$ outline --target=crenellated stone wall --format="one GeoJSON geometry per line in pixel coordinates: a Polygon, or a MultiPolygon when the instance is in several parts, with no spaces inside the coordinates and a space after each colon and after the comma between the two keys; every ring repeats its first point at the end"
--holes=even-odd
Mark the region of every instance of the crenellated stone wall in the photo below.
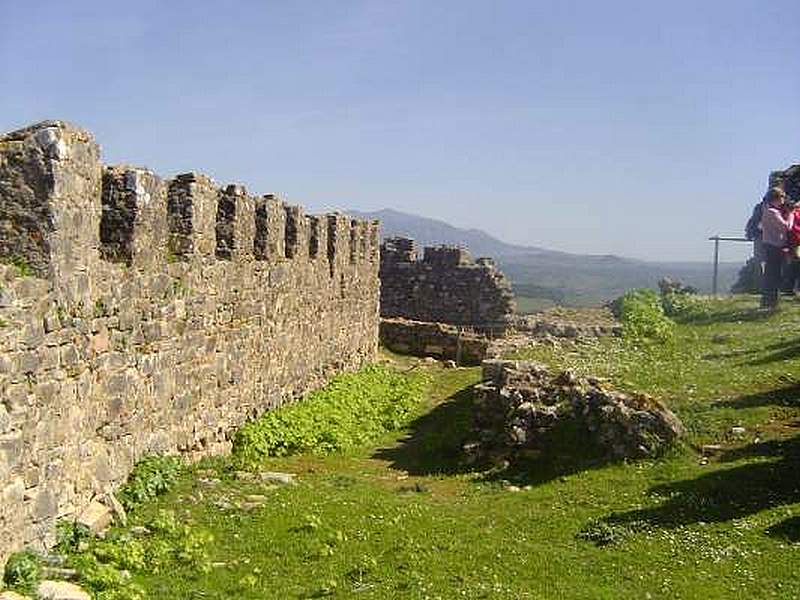
{"type": "Polygon", "coordinates": [[[189,172],[166,182],[147,169],[125,166],[103,167],[98,146],[89,133],[63,122],[49,121],[0,137],[0,260],[0,367],[0,561],[13,549],[51,544],[56,519],[78,514],[94,497],[118,486],[138,459],[150,453],[178,451],[200,455],[228,450],[228,433],[248,419],[325,383],[334,373],[357,368],[375,357],[378,337],[379,255],[377,222],[354,221],[343,215],[305,216],[301,207],[288,206],[273,196],[253,196],[238,184],[220,188],[207,176],[189,172]]]}
{"type": "Polygon", "coordinates": [[[418,260],[413,240],[402,238],[389,238],[381,245],[381,316],[385,318],[402,318],[418,321],[444,323],[467,328],[483,334],[502,335],[512,326],[515,303],[510,283],[489,258],[474,259],[462,248],[443,246],[425,248],[422,260],[418,260]]]}

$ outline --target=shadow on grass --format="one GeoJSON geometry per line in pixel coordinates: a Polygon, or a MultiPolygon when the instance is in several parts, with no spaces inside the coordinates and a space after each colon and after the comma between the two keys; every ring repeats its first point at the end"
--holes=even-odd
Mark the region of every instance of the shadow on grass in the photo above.
{"type": "Polygon", "coordinates": [[[767,365],[774,362],[790,360],[800,357],[800,338],[785,341],[767,346],[766,349],[772,351],[766,355],[748,362],[747,364],[758,366],[767,365]]]}
{"type": "Polygon", "coordinates": [[[680,316],[671,317],[677,322],[683,324],[706,325],[725,323],[754,322],[767,320],[774,314],[759,308],[754,307],[752,308],[740,308],[715,312],[708,314],[680,316]]]}
{"type": "Polygon", "coordinates": [[[796,543],[800,542],[800,516],[796,516],[785,520],[767,529],[766,533],[771,536],[791,543],[796,543]]]}
{"type": "Polygon", "coordinates": [[[732,400],[714,403],[714,407],[744,409],[753,408],[761,406],[796,406],[800,405],[800,383],[796,383],[785,387],[741,396],[732,400]]]}
{"type": "Polygon", "coordinates": [[[471,462],[463,448],[465,443],[474,439],[472,387],[459,391],[427,413],[411,423],[409,433],[394,446],[377,449],[372,458],[389,461],[391,468],[402,470],[413,476],[450,475],[469,473],[484,473],[479,482],[506,481],[520,485],[539,485],[566,475],[607,465],[609,461],[596,458],[603,454],[599,449],[587,446],[585,433],[568,423],[551,431],[542,445],[548,452],[522,451],[523,457],[512,458],[504,464],[505,455],[490,455],[481,460],[471,462]]]}
{"type": "Polygon", "coordinates": [[[541,451],[523,450],[513,459],[505,469],[487,472],[482,481],[507,481],[519,486],[531,485],[536,486],[577,473],[601,468],[615,462],[607,457],[607,453],[602,448],[588,442],[590,436],[576,421],[566,421],[542,436],[540,444],[541,451]]]}
{"type": "Polygon", "coordinates": [[[373,454],[373,458],[389,461],[392,468],[406,471],[412,475],[456,474],[479,470],[477,466],[466,464],[462,445],[469,439],[472,427],[472,387],[460,390],[429,412],[411,422],[409,434],[400,440],[397,445],[379,449],[373,454]]]}
{"type": "MultiPolygon", "coordinates": [[[[730,468],[722,468],[693,479],[669,483],[653,487],[650,492],[665,499],[657,506],[612,514],[586,528],[579,536],[599,543],[608,538],[608,530],[635,531],[651,528],[672,528],[700,523],[716,523],[744,517],[771,508],[800,502],[800,435],[793,438],[773,443],[753,444],[744,448],[731,451],[728,459],[748,458],[752,460],[760,457],[765,459],[730,468]],[[593,540],[591,531],[599,531],[605,536],[593,540]],[[778,460],[765,460],[776,456],[778,460]]],[[[797,534],[797,523],[783,523],[776,527],[776,535],[781,533],[797,534]]]]}
{"type": "Polygon", "coordinates": [[[744,360],[738,364],[742,366],[749,365],[766,365],[776,361],[789,360],[800,356],[800,337],[789,340],[784,340],[761,347],[745,348],[734,349],[727,351],[713,352],[702,355],[702,360],[722,360],[730,358],[745,358],[749,356],[756,355],[767,354],[753,359],[744,360]]]}

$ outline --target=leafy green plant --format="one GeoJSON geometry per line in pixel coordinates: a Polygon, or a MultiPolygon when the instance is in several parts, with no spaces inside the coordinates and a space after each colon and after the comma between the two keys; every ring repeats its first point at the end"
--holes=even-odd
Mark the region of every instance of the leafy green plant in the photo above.
{"type": "Polygon", "coordinates": [[[105,303],[103,299],[97,299],[94,304],[93,311],[93,318],[99,318],[108,315],[108,308],[105,303]]]}
{"type": "Polygon", "coordinates": [[[626,338],[639,341],[652,340],[663,342],[673,339],[675,328],[675,323],[665,315],[660,296],[654,290],[646,289],[636,289],[627,293],[617,301],[617,308],[620,319],[623,325],[623,331],[626,338]]]}
{"type": "Polygon", "coordinates": [[[112,529],[104,539],[92,538],[80,546],[66,545],[64,550],[68,556],[68,564],[77,570],[81,585],[92,592],[95,598],[101,600],[142,600],[146,597],[141,587],[132,580],[132,574],[155,574],[172,572],[179,568],[186,572],[200,574],[210,572],[211,566],[208,549],[214,537],[206,531],[181,522],[173,510],[159,510],[139,527],[141,531],[135,535],[129,530],[112,529]]]}
{"type": "Polygon", "coordinates": [[[30,265],[25,258],[18,256],[6,257],[2,262],[13,266],[16,268],[18,277],[28,277],[35,276],[35,270],[30,265]]]}
{"type": "Polygon", "coordinates": [[[146,457],[136,464],[124,486],[120,489],[118,497],[126,510],[133,510],[139,505],[167,491],[177,480],[182,470],[182,463],[178,457],[153,455],[146,457]]]}
{"type": "Polygon", "coordinates": [[[715,304],[713,300],[707,296],[702,296],[693,294],[673,293],[667,293],[662,298],[662,304],[665,314],[670,317],[686,322],[706,318],[715,311],[715,304]]]}
{"type": "Polygon", "coordinates": [[[56,525],[56,544],[55,549],[59,552],[65,553],[80,550],[92,537],[91,531],[85,526],[75,521],[65,520],[61,520],[56,525]]]}
{"type": "Polygon", "coordinates": [[[311,393],[301,402],[272,411],[257,420],[247,424],[235,435],[234,451],[240,458],[251,459],[266,456],[281,456],[303,452],[325,453],[357,447],[387,431],[394,430],[406,423],[423,396],[427,379],[421,374],[402,374],[380,366],[370,366],[357,373],[341,375],[324,388],[311,393]]]}
{"type": "Polygon", "coordinates": [[[579,531],[575,537],[582,540],[591,542],[598,546],[607,546],[619,543],[633,536],[634,534],[647,531],[651,528],[649,524],[643,521],[634,521],[626,523],[615,523],[602,520],[590,522],[579,531]]]}
{"type": "Polygon", "coordinates": [[[28,551],[13,553],[5,565],[3,580],[6,585],[25,593],[32,593],[36,588],[41,578],[42,569],[41,558],[35,553],[28,551]]]}

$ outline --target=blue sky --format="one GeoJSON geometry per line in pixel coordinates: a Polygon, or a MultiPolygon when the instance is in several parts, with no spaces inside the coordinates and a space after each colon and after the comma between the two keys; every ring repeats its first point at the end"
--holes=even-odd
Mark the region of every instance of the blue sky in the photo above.
{"type": "MultiPolygon", "coordinates": [[[[46,118],[63,118],[90,129],[101,143],[106,161],[145,165],[166,176],[187,170],[204,171],[221,183],[242,182],[253,192],[277,191],[315,211],[333,207],[369,210],[387,207],[484,229],[504,240],[579,252],[608,253],[659,260],[709,259],[711,233],[739,234],[753,204],[764,191],[769,171],[800,162],[800,39],[796,34],[797,0],[543,1],[272,1],[66,2],[0,0],[0,130],[5,131],[46,118]]],[[[725,249],[723,258],[737,259],[743,250],[725,249]]]]}

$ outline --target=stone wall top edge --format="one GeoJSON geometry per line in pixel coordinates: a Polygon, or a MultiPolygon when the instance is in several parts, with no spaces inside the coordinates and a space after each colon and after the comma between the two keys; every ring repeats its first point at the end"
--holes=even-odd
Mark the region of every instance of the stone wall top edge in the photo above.
{"type": "MultiPolygon", "coordinates": [[[[96,264],[100,263],[124,263],[138,271],[153,271],[172,261],[187,262],[192,255],[229,264],[239,262],[280,263],[308,258],[308,250],[314,243],[311,230],[301,227],[294,242],[305,249],[290,257],[281,241],[272,241],[267,252],[253,238],[260,233],[271,239],[289,234],[291,225],[272,211],[291,213],[320,221],[338,220],[340,227],[351,228],[350,240],[361,239],[359,256],[375,263],[378,251],[377,221],[357,219],[340,211],[306,214],[304,207],[272,192],[254,196],[240,183],[218,184],[212,177],[195,170],[164,177],[150,167],[127,163],[106,164],[101,161],[99,146],[90,132],[64,120],[46,120],[0,135],[0,167],[9,182],[2,197],[9,209],[0,214],[0,220],[14,225],[3,229],[12,233],[0,237],[0,262],[28,264],[37,279],[48,280],[67,295],[66,286],[90,290],[91,286],[70,283],[79,272],[94,280],[96,264]],[[220,208],[223,197],[229,201],[235,195],[237,206],[242,206],[240,221],[220,208]],[[220,231],[235,238],[235,251],[224,257],[220,250],[220,231]],[[258,202],[266,202],[270,208],[267,219],[280,219],[266,226],[263,213],[258,213],[258,202]],[[27,212],[22,228],[15,220],[21,212],[15,203],[27,212]],[[182,195],[172,204],[173,190],[182,195]],[[268,234],[259,228],[270,227],[268,234]]],[[[312,260],[346,253],[335,245],[327,252],[315,253],[312,260]]]]}
{"type": "Polygon", "coordinates": [[[53,129],[59,129],[79,133],[83,137],[94,140],[94,136],[87,130],[68,121],[53,119],[51,120],[44,120],[24,127],[0,134],[0,141],[20,141],[34,136],[42,130],[53,129]]]}
{"type": "MultiPolygon", "coordinates": [[[[123,162],[111,164],[102,163],[102,168],[117,171],[132,170],[147,173],[168,184],[174,181],[208,181],[222,193],[233,187],[243,195],[280,201],[285,206],[297,206],[304,209],[303,205],[290,201],[281,195],[274,192],[254,193],[249,192],[244,184],[236,182],[219,183],[212,177],[198,170],[192,170],[176,174],[171,177],[163,176],[150,167],[123,162]]],[[[67,120],[59,119],[47,119],[0,134],[0,142],[19,141],[34,137],[43,130],[56,129],[75,133],[77,137],[85,141],[95,142],[95,137],[89,130],[67,120]]],[[[327,216],[340,215],[352,221],[363,223],[377,224],[379,220],[357,219],[342,211],[335,210],[318,213],[305,213],[309,216],[327,216]]]]}
{"type": "Polygon", "coordinates": [[[285,208],[302,210],[305,216],[322,218],[329,217],[340,217],[349,221],[375,226],[379,226],[381,220],[375,219],[363,219],[350,216],[348,213],[338,210],[310,213],[305,211],[305,205],[291,201],[287,198],[273,192],[255,193],[250,192],[245,184],[234,182],[219,183],[212,177],[200,171],[194,170],[176,174],[171,177],[164,177],[150,167],[126,163],[102,164],[103,171],[109,171],[120,174],[130,171],[147,174],[155,178],[168,187],[174,183],[183,183],[202,182],[212,185],[217,193],[246,197],[252,200],[266,200],[275,202],[285,208]]]}

